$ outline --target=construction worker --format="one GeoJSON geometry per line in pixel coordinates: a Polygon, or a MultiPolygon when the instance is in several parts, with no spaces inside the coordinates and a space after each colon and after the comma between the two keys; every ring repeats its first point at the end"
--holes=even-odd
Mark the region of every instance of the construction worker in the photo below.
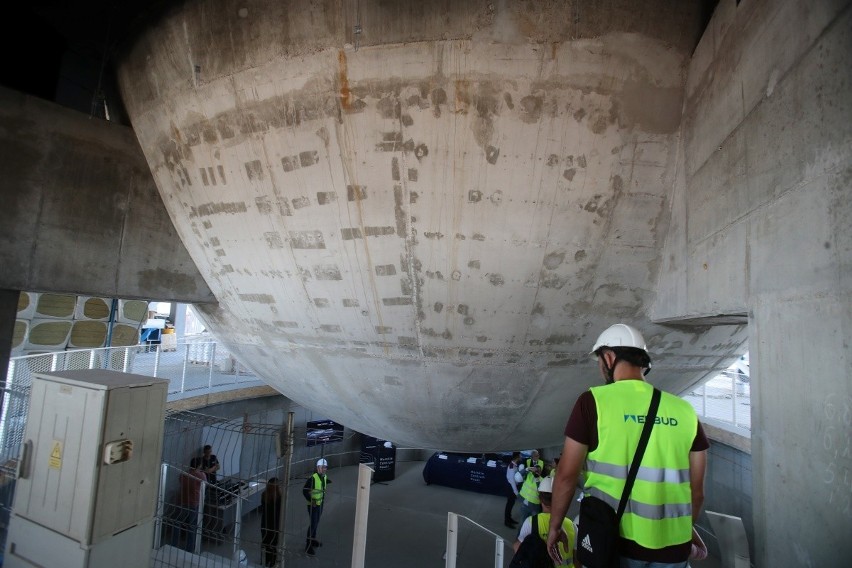
{"type": "MultiPolygon", "coordinates": [[[[521,527],[516,541],[513,546],[515,552],[517,552],[522,542],[527,538],[540,538],[546,541],[551,519],[551,501],[553,477],[544,477],[541,481],[538,488],[542,511],[537,518],[532,516],[525,519],[521,527]],[[542,529],[535,535],[532,520],[536,518],[536,524],[542,529]]],[[[556,566],[575,566],[579,568],[580,564],[575,562],[574,551],[575,531],[573,523],[562,516],[562,528],[567,537],[567,545],[563,542],[558,543],[561,560],[556,566]]]]}
{"type": "Polygon", "coordinates": [[[326,475],[328,464],[326,459],[321,458],[316,463],[316,470],[308,479],[303,489],[303,493],[307,501],[307,509],[310,519],[310,523],[307,531],[305,551],[308,556],[314,556],[316,548],[323,545],[317,538],[317,531],[323,508],[327,484],[331,482],[326,475]]]}
{"type": "Polygon", "coordinates": [[[538,450],[532,450],[531,457],[526,459],[524,462],[525,467],[529,468],[533,466],[537,466],[539,468],[539,472],[542,472],[544,468],[544,461],[540,459],[540,455],[538,450]]]}
{"type": "MultiPolygon", "coordinates": [[[[547,551],[555,561],[558,556],[556,542],[566,538],[557,520],[566,514],[585,462],[584,489],[587,495],[594,495],[617,509],[627,475],[649,408],[653,387],[643,380],[652,365],[642,334],[630,325],[616,324],[604,331],[595,343],[592,351],[606,384],[589,390],[578,398],[565,429],[565,441],[555,480],[547,551]]],[[[708,441],[690,403],[663,392],[656,419],[641,465],[650,474],[638,476],[619,526],[620,536],[618,546],[621,568],[645,567],[650,561],[656,567],[686,568],[691,549],[692,529],[704,503],[703,489],[708,441]]]]}
{"type": "Polygon", "coordinates": [[[538,491],[538,485],[541,479],[541,468],[534,462],[532,466],[527,467],[523,470],[524,480],[519,493],[521,500],[521,524],[527,517],[541,512],[540,501],[538,491]]]}

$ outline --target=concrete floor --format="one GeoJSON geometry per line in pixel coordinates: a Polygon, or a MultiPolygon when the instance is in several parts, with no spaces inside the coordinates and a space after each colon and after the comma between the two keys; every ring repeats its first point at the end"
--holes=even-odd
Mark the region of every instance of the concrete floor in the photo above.
{"type": "MultiPolygon", "coordinates": [[[[445,565],[447,514],[450,510],[467,518],[459,518],[457,566],[461,568],[493,568],[495,564],[495,547],[501,546],[504,556],[502,566],[507,567],[512,556],[511,545],[517,533],[501,523],[505,498],[434,485],[426,485],[422,476],[423,462],[397,463],[395,480],[371,484],[371,490],[365,563],[367,567],[387,567],[404,565],[408,568],[439,568],[445,565]],[[498,537],[504,541],[496,545],[498,537]]],[[[290,487],[285,532],[287,536],[284,566],[293,567],[329,568],[351,565],[358,467],[351,466],[329,470],[331,484],[318,535],[323,544],[314,557],[308,557],[303,550],[307,518],[301,494],[301,480],[295,480],[290,487]]],[[[259,516],[257,511],[245,515],[239,549],[245,551],[249,565],[260,565],[259,516]]],[[[229,558],[233,553],[233,542],[218,544],[204,542],[203,551],[229,558]]],[[[713,557],[695,564],[695,568],[720,568],[720,562],[713,557]]],[[[175,559],[159,566],[185,566],[190,564],[175,559]]],[[[215,566],[209,558],[197,566],[215,566]]],[[[570,516],[576,515],[577,507],[575,503],[569,511],[570,516]]],[[[518,517],[517,504],[513,516],[518,517]]]]}

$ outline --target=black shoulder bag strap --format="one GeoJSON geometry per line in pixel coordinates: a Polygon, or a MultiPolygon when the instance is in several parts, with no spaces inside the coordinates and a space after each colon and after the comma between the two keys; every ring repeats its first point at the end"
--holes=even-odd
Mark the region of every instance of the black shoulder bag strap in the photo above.
{"type": "Polygon", "coordinates": [[[653,425],[655,421],[661,397],[661,390],[654,388],[649,409],[641,435],[625,484],[617,512],[616,525],[619,524],[627,504],[640,464],[648,443],[653,425]]]}

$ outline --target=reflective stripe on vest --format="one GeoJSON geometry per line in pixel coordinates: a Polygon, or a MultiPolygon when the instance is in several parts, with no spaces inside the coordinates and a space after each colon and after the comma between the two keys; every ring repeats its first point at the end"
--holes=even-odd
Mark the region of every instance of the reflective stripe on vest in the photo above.
{"type": "Polygon", "coordinates": [[[519,494],[530,503],[535,504],[539,504],[540,502],[538,491],[538,486],[533,473],[529,472],[525,478],[519,494]]]}
{"type": "MultiPolygon", "coordinates": [[[[680,517],[686,515],[691,515],[691,504],[674,504],[652,505],[639,502],[631,498],[628,502],[626,509],[639,516],[649,519],[657,520],[680,517]]],[[[590,496],[594,496],[603,500],[609,504],[616,512],[620,500],[613,497],[596,488],[591,488],[585,494],[590,496]]]]}
{"type": "MultiPolygon", "coordinates": [[[[640,466],[635,479],[640,480],[659,483],[689,483],[689,469],[669,469],[640,466]]],[[[602,474],[622,479],[626,479],[629,472],[629,465],[619,466],[591,460],[587,460],[587,468],[602,474]]]]}
{"type": "MultiPolygon", "coordinates": [[[[663,393],[650,439],[620,525],[620,534],[646,548],[657,549],[690,541],[692,528],[690,487],[689,480],[689,454],[697,429],[697,416],[689,403],[667,393],[663,393]]],[[[629,469],[645,420],[653,387],[641,380],[622,380],[612,384],[591,389],[596,404],[598,419],[597,426],[599,442],[594,452],[590,452],[586,464],[586,493],[602,499],[617,509],[629,469]]]]}

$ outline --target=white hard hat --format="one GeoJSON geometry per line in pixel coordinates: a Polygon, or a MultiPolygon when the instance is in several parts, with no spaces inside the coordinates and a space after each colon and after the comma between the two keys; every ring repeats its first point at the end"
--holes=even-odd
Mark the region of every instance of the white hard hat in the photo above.
{"type": "Polygon", "coordinates": [[[524,476],[519,472],[521,471],[516,471],[514,474],[514,479],[516,483],[522,483],[524,480],[524,476]]]}
{"type": "Polygon", "coordinates": [[[543,478],[542,479],[538,487],[538,491],[541,492],[552,493],[553,478],[548,476],[543,478]]]}
{"type": "Polygon", "coordinates": [[[321,458],[316,462],[316,466],[318,467],[323,466],[327,467],[328,464],[327,463],[326,459],[321,458]]]}
{"type": "Polygon", "coordinates": [[[637,348],[647,352],[646,343],[641,333],[636,329],[628,325],[619,323],[611,326],[601,333],[594,345],[591,352],[592,357],[596,357],[595,352],[602,347],[618,347],[620,346],[637,348]]]}

